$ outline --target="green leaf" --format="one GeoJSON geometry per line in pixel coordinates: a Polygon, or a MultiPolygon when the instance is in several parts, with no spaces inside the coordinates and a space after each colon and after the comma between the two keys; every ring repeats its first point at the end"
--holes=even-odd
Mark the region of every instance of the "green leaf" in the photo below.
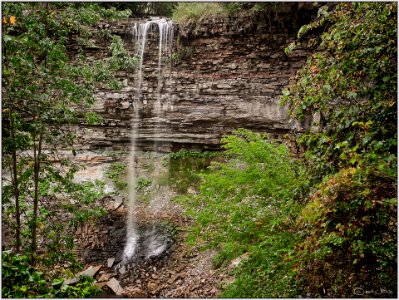
{"type": "Polygon", "coordinates": [[[52,282],[52,286],[55,287],[57,287],[62,285],[64,281],[65,280],[61,278],[61,279],[56,278],[56,280],[55,278],[52,282]]]}
{"type": "Polygon", "coordinates": [[[349,160],[350,164],[354,165],[357,161],[357,159],[356,158],[352,158],[349,160]]]}
{"type": "Polygon", "coordinates": [[[290,94],[290,93],[289,89],[284,89],[283,88],[282,93],[284,96],[289,96],[290,94]]]}
{"type": "Polygon", "coordinates": [[[5,35],[7,34],[3,35],[3,39],[5,43],[7,43],[13,40],[13,37],[9,35],[5,35]]]}

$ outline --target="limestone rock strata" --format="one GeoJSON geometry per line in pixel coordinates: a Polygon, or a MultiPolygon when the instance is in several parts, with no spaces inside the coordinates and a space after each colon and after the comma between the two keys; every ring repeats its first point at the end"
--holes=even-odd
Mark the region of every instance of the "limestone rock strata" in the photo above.
{"type": "MultiPolygon", "coordinates": [[[[134,72],[119,72],[118,76],[124,85],[121,91],[113,92],[106,90],[99,90],[96,95],[97,101],[93,109],[105,119],[102,125],[94,126],[82,125],[80,134],[83,139],[84,148],[110,148],[115,149],[128,148],[131,135],[132,119],[135,109],[139,110],[141,118],[132,121],[139,123],[138,145],[141,149],[165,151],[177,150],[182,147],[206,149],[218,148],[221,137],[236,128],[247,128],[257,131],[270,133],[276,136],[288,133],[291,127],[286,108],[280,106],[278,98],[283,88],[312,52],[308,48],[296,49],[291,57],[285,55],[284,48],[295,39],[297,31],[301,25],[308,22],[315,9],[302,10],[297,3],[291,4],[272,16],[261,16],[251,19],[244,16],[227,19],[204,20],[175,29],[175,38],[171,58],[164,58],[164,70],[160,86],[157,72],[158,60],[158,50],[156,34],[150,35],[144,58],[142,93],[140,100],[135,101],[137,84],[134,72]]],[[[110,26],[111,30],[121,35],[132,53],[135,53],[130,34],[133,21],[110,26]]],[[[106,47],[91,50],[93,57],[106,54],[106,47]]]]}

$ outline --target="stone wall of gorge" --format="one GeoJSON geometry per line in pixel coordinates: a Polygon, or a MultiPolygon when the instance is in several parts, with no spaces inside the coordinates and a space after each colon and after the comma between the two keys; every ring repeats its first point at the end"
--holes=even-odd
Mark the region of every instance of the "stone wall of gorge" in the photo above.
{"type": "MultiPolygon", "coordinates": [[[[172,151],[182,148],[201,149],[217,149],[220,145],[220,137],[237,128],[246,128],[259,132],[268,132],[274,137],[287,137],[292,126],[287,115],[287,109],[279,105],[279,97],[284,86],[288,84],[289,80],[304,63],[312,51],[306,47],[296,49],[290,57],[284,53],[284,48],[295,39],[300,26],[309,22],[318,11],[312,4],[291,3],[280,4],[278,10],[251,17],[243,15],[227,18],[202,19],[197,22],[174,28],[174,44],[171,57],[165,58],[162,83],[158,88],[158,42],[156,32],[149,36],[144,58],[142,93],[140,100],[136,102],[137,82],[134,72],[118,72],[118,76],[123,83],[123,87],[121,91],[99,90],[96,94],[97,100],[93,110],[103,117],[103,124],[94,126],[80,125],[79,133],[83,149],[129,149],[134,108],[139,110],[138,128],[138,147],[143,150],[172,151]]],[[[136,19],[116,24],[104,24],[113,32],[122,36],[129,51],[134,55],[136,50],[132,42],[132,27],[136,19]]],[[[88,50],[93,59],[107,55],[107,46],[104,42],[101,46],[88,50]]]]}

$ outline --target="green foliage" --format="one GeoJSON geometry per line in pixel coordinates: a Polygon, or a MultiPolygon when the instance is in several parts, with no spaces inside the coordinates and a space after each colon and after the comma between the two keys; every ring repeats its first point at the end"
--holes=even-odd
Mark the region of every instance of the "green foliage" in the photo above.
{"type": "MultiPolygon", "coordinates": [[[[397,273],[396,250],[397,238],[397,153],[397,4],[390,2],[382,3],[371,2],[367,3],[340,3],[330,12],[325,5],[319,11],[318,18],[312,23],[301,28],[297,35],[300,39],[313,30],[324,30],[319,40],[319,47],[296,77],[288,89],[283,91],[283,104],[289,105],[292,118],[300,121],[318,114],[320,122],[313,124],[319,127],[317,132],[306,132],[297,141],[306,147],[305,161],[313,178],[311,186],[315,191],[310,194],[307,204],[297,222],[303,240],[296,245],[293,259],[297,276],[297,287],[301,295],[337,297],[350,297],[362,295],[355,290],[370,291],[369,296],[394,297],[397,293],[396,283],[397,273]]],[[[288,47],[287,54],[295,50],[295,43],[288,47]]]]}
{"type": "Polygon", "coordinates": [[[94,112],[87,112],[85,115],[85,120],[88,125],[95,125],[99,124],[102,120],[102,117],[97,114],[94,112]]]}
{"type": "Polygon", "coordinates": [[[228,262],[242,254],[242,253],[246,251],[244,246],[235,241],[229,241],[223,245],[223,249],[216,254],[212,259],[212,264],[214,268],[219,268],[223,266],[226,266],[228,262]]]}
{"type": "MultiPolygon", "coordinates": [[[[218,250],[218,254],[213,258],[214,267],[226,266],[230,260],[245,252],[252,252],[265,240],[279,233],[288,231],[294,224],[295,217],[300,211],[300,206],[293,200],[295,188],[306,181],[301,167],[290,158],[287,147],[268,140],[266,136],[241,129],[222,139],[225,153],[230,159],[226,162],[214,162],[211,166],[211,172],[201,175],[200,193],[196,195],[180,197],[177,200],[187,207],[187,212],[195,221],[195,225],[191,230],[188,239],[206,248],[211,247],[218,250]]],[[[236,294],[231,291],[229,297],[245,296],[242,290],[236,294]]],[[[276,250],[271,253],[267,252],[263,257],[270,257],[276,250]]],[[[264,268],[274,268],[270,264],[264,268]]],[[[250,276],[247,274],[237,274],[241,276],[250,276]]],[[[268,295],[275,293],[270,290],[268,295]]],[[[246,286],[243,290],[250,288],[246,286]]],[[[261,279],[257,278],[254,282],[261,279]]]]}
{"type": "Polygon", "coordinates": [[[62,279],[54,278],[51,282],[43,273],[36,270],[31,266],[28,257],[26,256],[15,254],[10,251],[2,251],[2,296],[6,298],[80,298],[94,296],[98,294],[100,290],[95,286],[93,284],[94,278],[88,277],[81,278],[79,282],[73,286],[63,284],[64,280],[62,279]]]}
{"type": "MultiPolygon", "coordinates": [[[[38,186],[41,201],[36,222],[38,234],[43,237],[40,248],[44,250],[44,254],[36,257],[38,263],[50,267],[56,264],[75,264],[75,256],[73,250],[73,233],[79,223],[89,220],[91,218],[103,215],[106,211],[95,202],[104,196],[104,183],[99,181],[91,182],[84,182],[79,184],[72,181],[72,177],[75,171],[72,167],[67,174],[63,174],[61,170],[56,166],[48,165],[43,171],[38,186]],[[67,195],[69,196],[65,199],[59,195],[67,195]],[[57,199],[54,195],[58,195],[57,199]]],[[[31,232],[29,224],[33,212],[29,202],[29,195],[33,192],[31,185],[22,185],[27,182],[21,179],[21,186],[24,192],[20,194],[20,201],[21,209],[28,215],[21,221],[22,236],[27,239],[31,239],[31,232]]],[[[15,213],[15,207],[12,202],[12,187],[7,183],[3,183],[4,190],[2,195],[3,205],[3,221],[14,229],[13,217],[15,213]]],[[[24,253],[30,253],[30,249],[23,247],[24,253]]]]}
{"type": "Polygon", "coordinates": [[[240,264],[235,271],[236,280],[225,288],[220,296],[223,298],[293,298],[297,296],[295,273],[293,270],[293,263],[291,259],[292,253],[296,242],[300,241],[299,236],[292,230],[288,231],[276,231],[268,236],[258,244],[254,245],[248,260],[240,264]]]}
{"type": "Polygon", "coordinates": [[[98,4],[107,8],[114,8],[120,10],[124,10],[129,9],[132,13],[132,15],[137,16],[146,15],[165,16],[170,17],[172,14],[174,9],[177,4],[176,2],[103,2],[98,4]]]}
{"type": "Polygon", "coordinates": [[[6,298],[23,298],[40,296],[44,295],[48,291],[47,284],[42,272],[35,271],[29,264],[29,260],[27,256],[14,255],[11,251],[2,251],[2,296],[6,298]]]}
{"type": "Polygon", "coordinates": [[[151,186],[152,182],[150,179],[144,178],[142,177],[138,177],[137,180],[136,187],[137,191],[140,191],[146,188],[147,187],[151,186]]]}
{"type": "Polygon", "coordinates": [[[176,191],[181,194],[186,193],[190,187],[197,190],[200,180],[199,172],[207,172],[206,168],[210,165],[212,161],[217,160],[221,153],[215,152],[197,152],[184,150],[180,150],[180,151],[169,154],[172,159],[169,162],[169,166],[167,182],[176,191]]]}
{"type": "Polygon", "coordinates": [[[16,252],[29,253],[32,265],[52,267],[52,265],[61,263],[76,266],[73,251],[73,234],[77,223],[103,214],[104,211],[96,206],[96,200],[103,195],[102,190],[103,184],[97,183],[76,184],[73,180],[77,167],[62,157],[59,150],[69,150],[76,156],[75,144],[76,135],[72,128],[85,117],[89,125],[100,121],[92,112],[82,116],[78,111],[91,106],[94,101],[93,93],[97,87],[108,88],[120,86],[115,79],[115,73],[120,69],[133,67],[134,61],[123,47],[122,39],[114,37],[106,30],[93,30],[95,25],[106,19],[110,21],[126,17],[131,13],[127,11],[107,10],[94,3],[69,3],[9,2],[2,5],[2,12],[6,22],[3,24],[2,45],[2,172],[3,185],[2,198],[3,219],[6,225],[13,230],[14,243],[6,246],[15,247],[16,252]],[[109,56],[102,60],[94,60],[86,56],[85,48],[94,46],[98,39],[105,39],[110,43],[109,56]],[[73,43],[73,50],[69,49],[73,43]]]}
{"type": "Polygon", "coordinates": [[[220,156],[220,152],[212,151],[192,151],[184,149],[180,150],[179,151],[170,153],[169,156],[172,159],[177,159],[196,158],[208,158],[220,156]]]}
{"type": "Polygon", "coordinates": [[[244,14],[249,17],[252,17],[262,12],[267,13],[278,10],[278,3],[264,2],[266,3],[238,2],[203,2],[195,3],[191,2],[185,3],[183,2],[174,7],[172,18],[176,22],[180,24],[194,23],[199,21],[204,18],[219,17],[233,17],[239,14],[244,14]]]}
{"type": "Polygon", "coordinates": [[[110,165],[106,172],[107,177],[110,178],[118,192],[126,192],[128,187],[127,178],[127,165],[123,163],[119,162],[115,162],[110,165]]]}
{"type": "MultiPolygon", "coordinates": [[[[319,10],[319,18],[312,23],[301,28],[298,34],[299,38],[312,30],[330,24],[321,36],[319,49],[313,54],[290,87],[283,92],[283,103],[290,105],[291,117],[299,120],[316,113],[320,113],[321,119],[317,125],[322,129],[318,134],[313,133],[302,136],[300,142],[308,148],[308,161],[314,171],[313,175],[320,179],[324,175],[335,172],[342,168],[379,162],[384,165],[380,168],[389,168],[392,174],[396,172],[397,118],[396,114],[397,84],[397,30],[396,17],[397,5],[393,3],[340,3],[331,13],[325,6],[319,10]]],[[[290,50],[296,47],[291,45],[290,50]]]]}
{"type": "Polygon", "coordinates": [[[80,276],[79,281],[74,285],[67,285],[63,284],[63,279],[53,279],[52,284],[52,289],[50,290],[49,297],[56,298],[90,298],[95,296],[101,293],[101,289],[94,285],[94,278],[87,276],[80,276]]]}
{"type": "Polygon", "coordinates": [[[222,4],[214,2],[201,2],[203,3],[197,2],[182,2],[178,4],[173,13],[172,18],[174,21],[181,24],[190,21],[194,22],[198,20],[203,17],[218,16],[222,16],[227,14],[226,10],[222,4]]]}
{"type": "Polygon", "coordinates": [[[295,256],[297,275],[303,295],[310,293],[312,297],[323,296],[319,293],[323,288],[328,291],[328,297],[352,297],[356,288],[371,291],[378,291],[382,289],[390,292],[384,296],[392,297],[397,292],[396,287],[397,269],[396,265],[397,245],[397,218],[396,181],[386,173],[373,168],[365,169],[357,168],[343,169],[336,174],[324,180],[317,191],[311,195],[310,201],[303,210],[297,222],[302,239],[296,246],[295,256]]]}

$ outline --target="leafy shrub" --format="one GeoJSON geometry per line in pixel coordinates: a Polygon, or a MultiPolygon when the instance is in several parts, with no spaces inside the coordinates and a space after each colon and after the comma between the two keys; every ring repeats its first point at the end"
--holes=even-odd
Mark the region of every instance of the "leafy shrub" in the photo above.
{"type": "Polygon", "coordinates": [[[285,146],[268,140],[267,136],[253,133],[247,130],[241,129],[222,139],[225,154],[230,159],[226,162],[214,162],[211,166],[211,173],[201,175],[200,194],[187,197],[180,197],[179,201],[186,205],[188,214],[193,217],[197,225],[193,228],[188,238],[191,242],[195,237],[198,244],[207,247],[213,247],[219,251],[213,262],[216,267],[224,266],[232,259],[245,252],[249,252],[259,243],[280,230],[284,230],[292,225],[296,215],[300,210],[300,206],[292,200],[295,188],[305,181],[302,173],[302,169],[293,162],[285,146]]]}
{"type": "Polygon", "coordinates": [[[296,242],[299,242],[299,236],[292,230],[284,230],[278,231],[276,230],[258,244],[254,245],[248,260],[240,264],[235,271],[236,280],[225,288],[220,297],[227,298],[292,298],[297,296],[295,273],[293,270],[293,261],[288,259],[292,254],[296,242]]]}
{"type": "Polygon", "coordinates": [[[143,177],[139,177],[138,179],[137,177],[137,183],[136,187],[137,191],[140,191],[144,189],[145,188],[150,186],[152,182],[151,180],[143,177]]]}
{"type": "Polygon", "coordinates": [[[46,294],[48,290],[47,283],[42,272],[35,271],[29,264],[29,260],[27,256],[23,256],[14,254],[10,251],[2,251],[2,296],[8,298],[22,298],[42,296],[46,294]]]}
{"type": "MultiPolygon", "coordinates": [[[[289,104],[291,117],[298,120],[313,119],[313,125],[319,128],[316,132],[308,132],[300,137],[299,142],[307,149],[305,161],[313,180],[311,186],[317,190],[310,195],[309,201],[298,220],[299,229],[304,241],[298,244],[293,258],[296,262],[297,285],[303,296],[355,297],[360,295],[390,297],[396,296],[396,248],[397,232],[396,228],[397,134],[397,5],[390,2],[383,3],[371,2],[363,3],[338,3],[330,12],[327,5],[320,8],[317,20],[300,28],[298,35],[299,39],[315,29],[322,33],[316,42],[318,48],[297,75],[289,88],[283,91],[283,103],[289,104]]],[[[296,47],[292,45],[285,49],[290,52],[296,47]]]]}
{"type": "Polygon", "coordinates": [[[63,284],[64,280],[56,278],[51,281],[45,277],[44,273],[36,270],[29,264],[29,260],[27,256],[12,253],[11,251],[2,251],[2,296],[6,298],[56,298],[60,297],[67,298],[80,298],[98,295],[99,289],[92,284],[94,280],[90,277],[82,277],[78,283],[74,286],[71,286],[63,284]]]}
{"type": "Polygon", "coordinates": [[[298,221],[299,228],[302,233],[303,241],[296,246],[295,256],[297,275],[303,293],[316,297],[327,295],[331,297],[351,297],[356,296],[355,289],[361,289],[365,291],[388,291],[384,296],[392,297],[397,293],[396,289],[397,267],[396,259],[397,251],[397,219],[396,182],[385,173],[374,169],[348,168],[341,171],[325,180],[316,192],[311,195],[311,200],[303,210],[298,221]]]}
{"type": "MultiPolygon", "coordinates": [[[[397,5],[391,2],[381,3],[376,2],[338,3],[333,11],[328,11],[327,6],[322,7],[316,20],[300,29],[298,35],[301,38],[314,29],[323,29],[318,48],[297,75],[289,88],[283,91],[283,103],[289,105],[291,117],[298,120],[313,119],[313,123],[320,129],[318,133],[308,132],[298,141],[308,149],[307,162],[314,177],[319,180],[325,175],[334,173],[343,168],[377,162],[388,162],[393,177],[396,173],[397,129],[397,5]],[[313,118],[317,113],[320,118],[313,118]]],[[[292,50],[289,46],[288,53],[292,50]]]]}

